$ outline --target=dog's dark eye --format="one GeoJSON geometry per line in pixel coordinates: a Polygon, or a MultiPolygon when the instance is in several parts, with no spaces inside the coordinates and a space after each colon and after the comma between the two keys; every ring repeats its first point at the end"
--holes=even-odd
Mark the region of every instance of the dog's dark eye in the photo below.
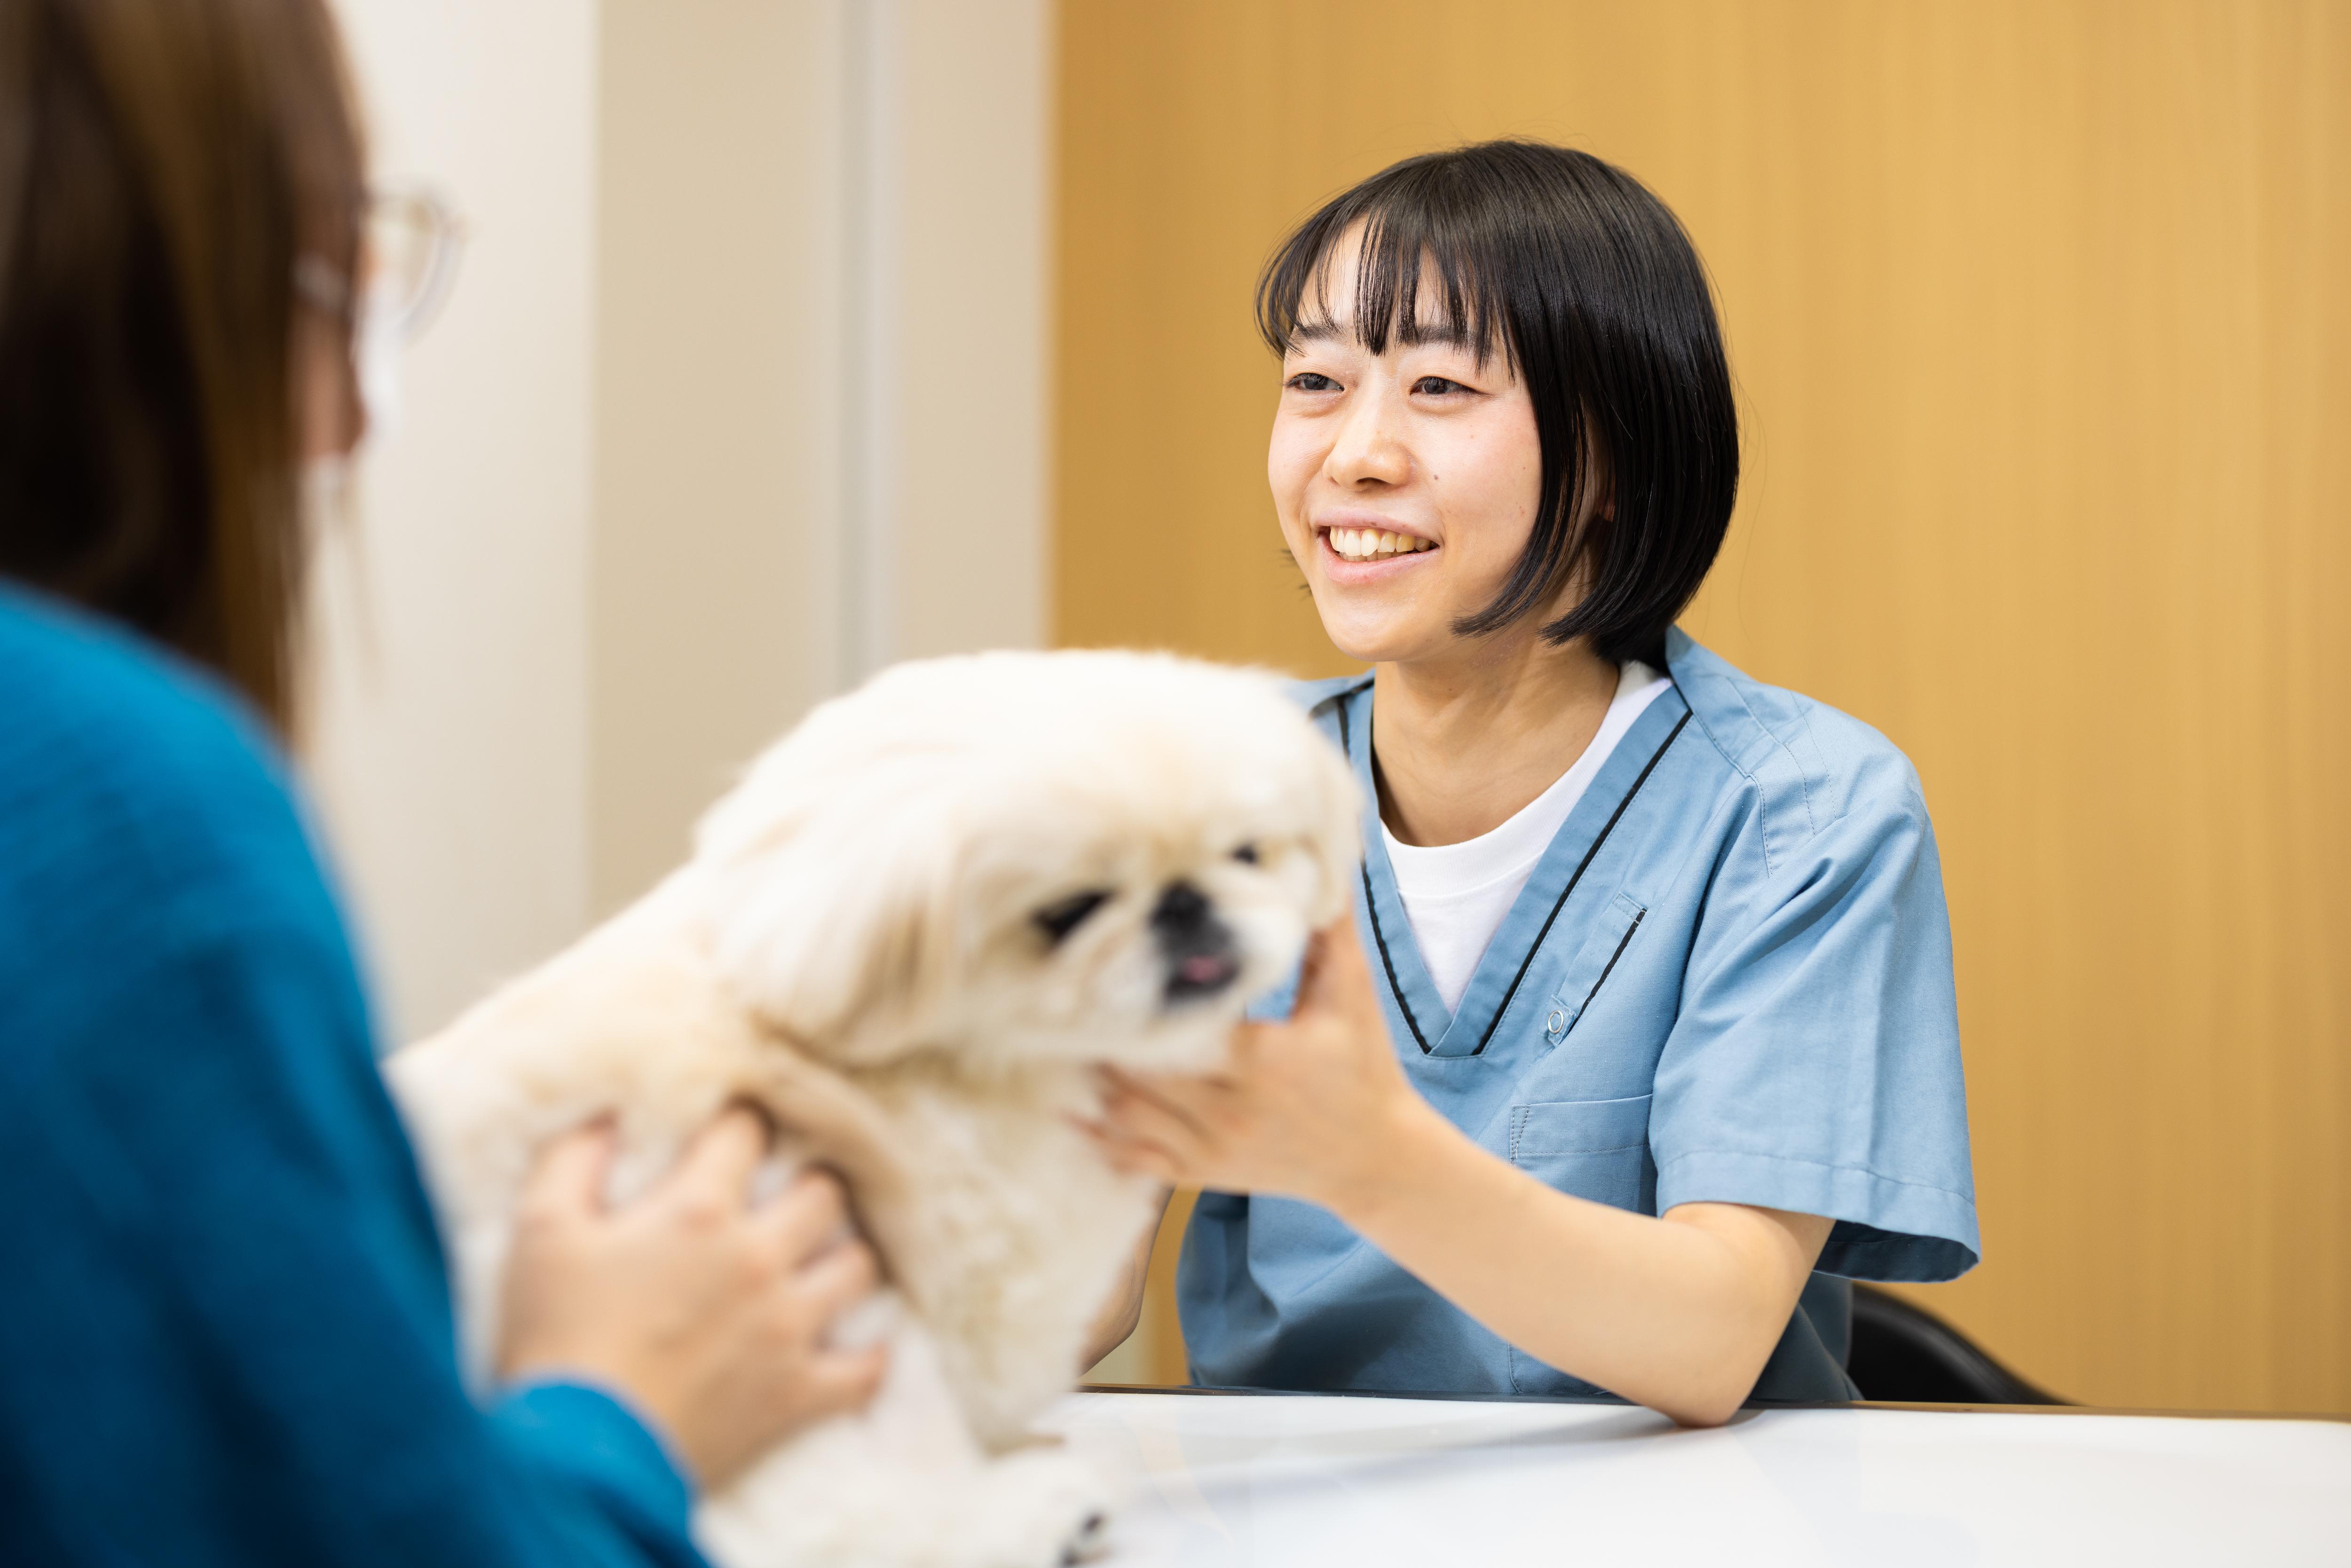
{"type": "Polygon", "coordinates": [[[1107,890],[1088,890],[1069,896],[1046,906],[1033,915],[1035,922],[1056,946],[1112,896],[1107,890]]]}
{"type": "Polygon", "coordinates": [[[1243,863],[1255,864],[1259,862],[1259,852],[1255,843],[1245,843],[1233,852],[1232,858],[1243,863]]]}

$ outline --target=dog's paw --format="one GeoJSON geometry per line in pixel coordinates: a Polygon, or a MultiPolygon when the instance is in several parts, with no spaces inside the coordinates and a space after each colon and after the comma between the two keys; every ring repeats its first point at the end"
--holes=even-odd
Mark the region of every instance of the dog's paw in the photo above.
{"type": "Polygon", "coordinates": [[[1074,1536],[1065,1544],[1061,1561],[1061,1568],[1071,1568],[1077,1564],[1097,1560],[1106,1553],[1108,1542],[1108,1514],[1097,1511],[1089,1514],[1081,1521],[1074,1536]]]}
{"type": "Polygon", "coordinates": [[[973,1568],[1063,1568],[1100,1558],[1107,1547],[1111,1500],[1100,1479],[1083,1464],[1061,1451],[1034,1450],[1007,1456],[989,1464],[980,1489],[987,1519],[986,1551],[973,1568]]]}

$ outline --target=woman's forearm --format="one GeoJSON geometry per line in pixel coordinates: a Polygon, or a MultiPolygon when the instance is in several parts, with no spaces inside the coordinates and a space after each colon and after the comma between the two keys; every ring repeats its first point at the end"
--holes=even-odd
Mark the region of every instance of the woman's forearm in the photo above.
{"type": "Polygon", "coordinates": [[[1727,1204],[1689,1204],[1661,1218],[1635,1214],[1560,1193],[1477,1145],[1425,1103],[1399,1109],[1389,1136],[1371,1141],[1386,1153],[1324,1198],[1337,1215],[1393,1259],[1503,1339],[1552,1365],[1691,1425],[1717,1424],[1737,1410],[1781,1335],[1831,1223],[1822,1218],[1727,1204]]]}
{"type": "Polygon", "coordinates": [[[1635,1215],[1557,1192],[1472,1143],[1415,1091],[1397,1062],[1352,925],[1318,934],[1301,975],[1297,1009],[1290,1023],[1246,1025],[1236,1033],[1227,1070],[1201,1077],[1109,1075],[1102,1120],[1088,1126],[1112,1165],[1174,1184],[1290,1196],[1321,1205],[1497,1335],[1556,1368],[1694,1425],[1725,1420],[1745,1397],[1782,1333],[1831,1225],[1828,1219],[1728,1203],[1685,1203],[1662,1218],[1635,1215]]]}

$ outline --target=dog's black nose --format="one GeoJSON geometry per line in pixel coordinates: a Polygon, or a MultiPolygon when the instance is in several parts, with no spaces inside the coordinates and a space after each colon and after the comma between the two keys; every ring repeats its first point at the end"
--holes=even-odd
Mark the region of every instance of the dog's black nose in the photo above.
{"type": "Polygon", "coordinates": [[[1150,923],[1153,930],[1165,939],[1180,940],[1196,936],[1209,921],[1211,906],[1207,897],[1188,882],[1178,882],[1170,884],[1164,890],[1151,915],[1150,923]]]}
{"type": "Polygon", "coordinates": [[[1240,968],[1233,932],[1216,914],[1208,898],[1191,883],[1177,881],[1165,888],[1151,915],[1150,925],[1169,968],[1164,996],[1171,1005],[1220,994],[1238,978],[1240,968]]]}

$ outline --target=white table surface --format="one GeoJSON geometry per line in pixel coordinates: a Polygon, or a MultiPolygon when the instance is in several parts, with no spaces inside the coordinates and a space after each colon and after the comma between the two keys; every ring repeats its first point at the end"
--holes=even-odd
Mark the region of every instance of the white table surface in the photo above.
{"type": "Polygon", "coordinates": [[[1110,1564],[1415,1566],[1559,1563],[1655,1565],[1866,1564],[1868,1568],[1922,1568],[1948,1564],[2351,1564],[2351,1424],[2320,1421],[1883,1408],[1748,1412],[1723,1429],[1682,1432],[1649,1412],[1617,1406],[1353,1397],[1079,1393],[1044,1422],[1126,1491],[1112,1529],[1110,1564]]]}

